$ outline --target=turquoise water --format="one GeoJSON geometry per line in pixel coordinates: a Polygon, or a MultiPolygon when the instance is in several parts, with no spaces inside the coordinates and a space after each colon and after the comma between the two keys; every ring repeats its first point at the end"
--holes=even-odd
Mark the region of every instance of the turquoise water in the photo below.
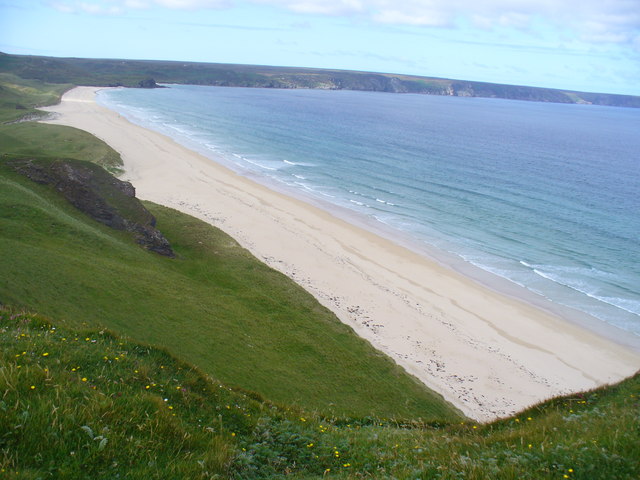
{"type": "Polygon", "coordinates": [[[189,147],[216,158],[241,173],[350,210],[373,222],[458,257],[476,266],[510,280],[561,305],[573,307],[640,336],[640,110],[592,106],[533,103],[503,100],[339,91],[251,89],[173,85],[165,90],[120,89],[100,92],[98,101],[138,123],[168,135],[189,147]]]}

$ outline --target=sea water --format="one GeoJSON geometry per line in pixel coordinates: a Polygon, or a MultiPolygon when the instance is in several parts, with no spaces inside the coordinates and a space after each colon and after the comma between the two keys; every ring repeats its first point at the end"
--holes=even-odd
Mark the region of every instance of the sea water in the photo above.
{"type": "Polygon", "coordinates": [[[158,131],[229,166],[240,173],[349,211],[381,226],[449,254],[517,284],[556,303],[582,311],[640,336],[640,110],[597,106],[552,104],[504,100],[340,91],[251,89],[173,85],[164,89],[118,89],[99,92],[98,101],[139,124],[158,131]]]}

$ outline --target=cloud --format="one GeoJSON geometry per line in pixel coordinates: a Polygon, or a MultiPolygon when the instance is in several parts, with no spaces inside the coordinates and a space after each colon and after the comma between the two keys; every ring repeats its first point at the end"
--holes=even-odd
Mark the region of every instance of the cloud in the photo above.
{"type": "Polygon", "coordinates": [[[640,6],[638,0],[333,0],[246,0],[247,2],[284,8],[291,11],[338,16],[346,15],[381,24],[452,28],[462,21],[485,30],[508,28],[533,31],[540,22],[561,29],[569,28],[577,38],[590,43],[624,43],[636,46],[640,44],[640,6]]]}
{"type": "Polygon", "coordinates": [[[81,12],[95,14],[119,14],[132,9],[162,8],[186,10],[217,9],[249,4],[275,7],[297,13],[309,15],[342,16],[376,24],[453,28],[462,23],[486,30],[509,28],[532,31],[542,23],[560,29],[571,29],[575,38],[591,43],[624,43],[640,49],[640,0],[56,0],[50,4],[61,12],[81,12]]]}
{"type": "Polygon", "coordinates": [[[180,10],[190,10],[223,8],[231,6],[234,0],[87,0],[83,1],[77,0],[56,0],[48,3],[55,9],[64,13],[85,13],[97,15],[113,15],[122,14],[129,10],[147,9],[157,7],[180,10]]]}

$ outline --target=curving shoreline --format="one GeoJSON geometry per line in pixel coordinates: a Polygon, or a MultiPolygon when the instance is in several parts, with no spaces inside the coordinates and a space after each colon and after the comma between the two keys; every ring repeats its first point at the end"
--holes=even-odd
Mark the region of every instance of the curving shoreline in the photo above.
{"type": "Polygon", "coordinates": [[[47,122],[74,126],[91,132],[121,153],[125,166],[124,177],[135,185],[138,196],[192,214],[226,231],[257,257],[296,280],[354,330],[472,418],[482,421],[504,416],[552,396],[593,387],[625,378],[640,369],[640,354],[528,304],[500,294],[421,255],[335,217],[325,211],[250,181],[157,133],[138,126],[94,102],[96,88],[79,87],[65,94],[60,105],[46,109],[60,114],[47,122]]]}

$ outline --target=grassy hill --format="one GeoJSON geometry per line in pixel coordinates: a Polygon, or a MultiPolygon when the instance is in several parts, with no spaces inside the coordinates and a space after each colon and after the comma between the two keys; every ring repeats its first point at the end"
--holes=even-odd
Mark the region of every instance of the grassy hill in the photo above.
{"type": "Polygon", "coordinates": [[[485,426],[467,423],[429,424],[415,421],[395,422],[369,417],[331,417],[294,408],[278,407],[244,391],[231,388],[164,351],[116,335],[104,329],[69,329],[38,315],[0,308],[0,452],[0,477],[11,479],[194,479],[231,478],[244,479],[277,478],[468,479],[520,479],[633,480],[640,475],[640,375],[612,387],[547,402],[517,416],[485,426]]]}
{"type": "Polygon", "coordinates": [[[49,105],[57,102],[61,94],[72,86],[71,84],[62,82],[59,84],[48,84],[38,80],[27,80],[16,76],[11,73],[5,72],[0,72],[0,124],[27,118],[34,119],[45,115],[45,113],[36,109],[35,107],[49,105]]]}
{"type": "Polygon", "coordinates": [[[72,83],[78,85],[113,86],[153,86],[155,82],[206,85],[269,88],[293,88],[336,89],[421,94],[499,98],[545,102],[592,104],[640,108],[640,97],[636,96],[568,91],[554,89],[395,74],[323,69],[167,61],[99,59],[65,58],[15,55],[0,53],[0,72],[7,72],[20,77],[55,83],[72,83]]]}

